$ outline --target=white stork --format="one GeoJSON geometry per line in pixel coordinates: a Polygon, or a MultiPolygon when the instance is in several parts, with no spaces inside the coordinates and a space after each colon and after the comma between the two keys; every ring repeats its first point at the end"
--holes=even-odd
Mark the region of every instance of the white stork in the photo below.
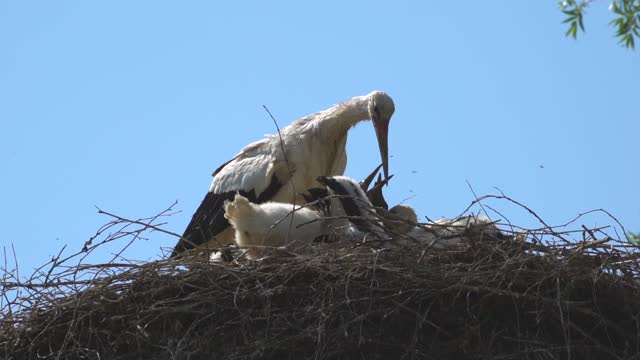
{"type": "MultiPolygon", "coordinates": [[[[305,197],[307,204],[303,206],[295,206],[290,203],[268,202],[260,204],[252,203],[244,196],[237,193],[232,201],[226,200],[224,206],[225,215],[235,232],[235,240],[238,245],[249,248],[248,255],[254,257],[264,254],[263,248],[284,247],[288,250],[297,251],[304,249],[320,238],[326,236],[354,235],[373,231],[378,218],[373,215],[373,208],[365,192],[370,182],[369,178],[361,183],[349,177],[343,176],[335,176],[329,177],[321,176],[316,180],[327,187],[310,189],[305,197]]],[[[385,181],[377,184],[373,191],[387,183],[385,181]]],[[[379,225],[376,230],[381,231],[379,225]]]]}
{"type": "Polygon", "coordinates": [[[214,248],[233,243],[234,233],[224,215],[223,203],[239,193],[253,203],[259,204],[269,201],[300,204],[304,201],[300,193],[311,188],[318,187],[317,176],[343,175],[346,165],[346,145],[348,130],[360,121],[372,119],[378,142],[379,150],[386,179],[388,174],[388,126],[395,109],[394,103],[390,96],[381,91],[374,91],[364,96],[358,96],[323,111],[312,114],[297,120],[281,130],[280,134],[270,135],[243,148],[237,155],[214,171],[214,178],[209,191],[193,216],[183,235],[172,252],[172,257],[184,251],[196,248],[214,248]]]}

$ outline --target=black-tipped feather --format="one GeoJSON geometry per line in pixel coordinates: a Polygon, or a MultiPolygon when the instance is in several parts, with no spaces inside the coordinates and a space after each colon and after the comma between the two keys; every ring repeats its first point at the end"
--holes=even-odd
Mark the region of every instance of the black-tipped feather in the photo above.
{"type": "Polygon", "coordinates": [[[325,185],[337,195],[343,209],[348,217],[350,217],[349,221],[361,231],[368,231],[369,229],[368,223],[364,220],[358,218],[364,218],[366,215],[355,201],[362,201],[362,199],[356,199],[354,196],[355,191],[350,191],[341,183],[330,177],[321,176],[316,180],[325,185]]]}

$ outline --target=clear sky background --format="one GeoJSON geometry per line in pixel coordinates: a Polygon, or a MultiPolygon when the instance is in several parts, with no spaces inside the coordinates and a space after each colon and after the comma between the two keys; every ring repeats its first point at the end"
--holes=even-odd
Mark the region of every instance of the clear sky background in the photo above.
{"type": "MultiPolygon", "coordinates": [[[[23,273],[51,258],[64,245],[75,251],[109,218],[96,213],[96,206],[132,219],[153,215],[179,200],[174,209],[183,211],[169,218],[166,229],[181,233],[208,189],[212,171],[247,144],[276,129],[261,105],[267,105],[283,127],[296,118],[379,88],[395,99],[396,111],[390,126],[390,170],[396,175],[385,192],[390,205],[405,200],[430,218],[455,217],[474,199],[466,181],[480,194],[497,194],[496,188],[533,209],[550,224],[560,224],[587,210],[603,207],[618,217],[630,230],[640,231],[640,169],[638,165],[640,54],[616,45],[606,1],[595,2],[587,13],[585,34],[575,41],[564,37],[565,26],[555,1],[441,1],[405,2],[371,1],[272,2],[156,1],[72,2],[13,1],[0,3],[0,196],[0,245],[10,250],[13,243],[23,273]]],[[[380,160],[371,123],[363,123],[349,133],[347,175],[362,179],[380,160]]],[[[127,256],[137,259],[159,259],[162,247],[172,247],[177,239],[153,233],[150,239],[137,245],[127,256]]],[[[530,215],[504,202],[491,203],[513,222],[530,227],[540,226],[530,215]]],[[[605,216],[594,215],[578,223],[591,226],[612,224],[605,216]]]]}

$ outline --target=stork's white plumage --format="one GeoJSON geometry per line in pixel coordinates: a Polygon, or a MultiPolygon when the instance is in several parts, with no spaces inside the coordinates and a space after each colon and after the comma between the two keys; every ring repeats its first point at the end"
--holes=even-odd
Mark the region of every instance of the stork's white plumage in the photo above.
{"type": "Polygon", "coordinates": [[[284,247],[288,250],[300,251],[322,236],[331,235],[353,235],[370,229],[368,221],[375,222],[376,218],[371,216],[372,206],[361,186],[357,181],[349,177],[341,176],[326,177],[320,176],[317,181],[327,186],[326,191],[311,191],[307,200],[311,202],[302,207],[288,203],[270,202],[259,204],[252,203],[244,196],[237,193],[232,201],[226,201],[224,205],[225,215],[235,232],[235,240],[238,245],[249,248],[248,256],[253,257],[262,255],[264,247],[284,247]]]}
{"type": "Polygon", "coordinates": [[[381,91],[374,91],[367,95],[356,97],[323,111],[312,114],[297,120],[281,130],[282,142],[278,134],[270,135],[266,138],[246,146],[233,158],[218,168],[213,174],[214,178],[209,191],[193,216],[182,237],[174,249],[172,256],[193,248],[216,248],[223,245],[233,243],[234,233],[224,215],[223,203],[227,200],[231,200],[238,192],[252,203],[258,204],[270,201],[300,204],[304,201],[298,193],[318,186],[317,176],[343,175],[346,165],[346,144],[348,130],[360,121],[372,119],[385,174],[388,178],[388,126],[395,109],[393,101],[387,94],[381,91]]]}
{"type": "Polygon", "coordinates": [[[262,247],[285,247],[290,250],[298,250],[311,244],[314,239],[328,233],[329,230],[324,222],[321,212],[314,208],[295,206],[291,204],[272,202],[257,204],[252,203],[244,196],[237,193],[232,201],[224,202],[225,217],[235,231],[235,242],[242,247],[249,247],[248,256],[253,257],[263,255],[262,247]]]}

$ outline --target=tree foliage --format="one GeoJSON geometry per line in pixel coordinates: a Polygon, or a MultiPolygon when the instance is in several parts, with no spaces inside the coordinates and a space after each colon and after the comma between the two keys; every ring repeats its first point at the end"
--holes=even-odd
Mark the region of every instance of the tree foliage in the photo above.
{"type": "MultiPolygon", "coordinates": [[[[619,39],[619,43],[627,48],[635,49],[635,39],[640,36],[640,0],[612,0],[609,10],[616,16],[609,24],[615,28],[615,37],[619,39]]],[[[583,19],[587,8],[594,0],[568,0],[559,2],[560,9],[567,16],[563,23],[567,23],[569,27],[565,33],[566,36],[577,38],[578,30],[585,32],[583,19]]]]}
{"type": "Polygon", "coordinates": [[[635,245],[640,247],[640,233],[627,232],[627,240],[631,243],[635,245]]]}

